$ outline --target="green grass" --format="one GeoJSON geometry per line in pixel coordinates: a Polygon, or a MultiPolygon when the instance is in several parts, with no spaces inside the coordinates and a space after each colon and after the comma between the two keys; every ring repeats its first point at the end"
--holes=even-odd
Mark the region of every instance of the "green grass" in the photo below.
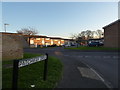
{"type": "MultiPolygon", "coordinates": [[[[20,88],[31,88],[32,83],[34,85],[36,86],[33,88],[55,88],[56,86],[56,84],[61,78],[63,66],[59,59],[50,56],[48,59],[48,72],[47,79],[45,82],[43,79],[44,62],[44,61],[39,62],[23,67],[19,69],[19,73],[18,86],[20,88]]],[[[3,74],[2,79],[3,77],[2,83],[3,83],[2,85],[3,89],[6,88],[11,88],[12,82],[12,68],[7,68],[3,67],[3,74]]],[[[24,58],[28,58],[36,56],[38,56],[38,54],[31,55],[31,54],[26,53],[24,57],[24,58]]],[[[4,66],[7,63],[3,63],[4,66]]],[[[9,60],[8,62],[10,62],[9,60]]],[[[11,62],[12,64],[12,61],[11,62]]]]}
{"type": "Polygon", "coordinates": [[[113,48],[101,47],[92,47],[83,46],[79,47],[69,47],[64,49],[66,49],[79,50],[120,50],[120,48],[113,48]]]}

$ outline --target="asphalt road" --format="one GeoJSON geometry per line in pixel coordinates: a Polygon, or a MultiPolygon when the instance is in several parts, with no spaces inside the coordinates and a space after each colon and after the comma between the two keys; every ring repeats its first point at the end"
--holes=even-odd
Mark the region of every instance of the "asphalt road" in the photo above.
{"type": "Polygon", "coordinates": [[[47,53],[51,56],[55,56],[59,58],[62,62],[64,65],[63,77],[61,81],[58,84],[57,88],[107,88],[105,87],[114,88],[118,88],[118,60],[120,57],[119,57],[117,52],[101,52],[97,51],[93,52],[94,51],[85,52],[77,50],[67,50],[61,47],[57,47],[59,48],[53,48],[35,49],[24,49],[25,52],[38,53],[47,53]]]}

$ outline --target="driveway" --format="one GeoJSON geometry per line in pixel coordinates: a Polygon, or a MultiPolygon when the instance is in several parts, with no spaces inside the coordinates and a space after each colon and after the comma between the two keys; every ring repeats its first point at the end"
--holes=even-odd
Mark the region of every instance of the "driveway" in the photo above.
{"type": "Polygon", "coordinates": [[[93,51],[86,52],[75,50],[67,50],[61,47],[56,47],[58,48],[45,48],[41,49],[39,48],[33,49],[24,49],[25,52],[38,53],[47,53],[51,56],[55,56],[59,58],[63,64],[64,66],[63,75],[62,79],[58,84],[56,88],[117,88],[118,86],[118,58],[119,60],[118,53],[116,52],[91,52],[93,51]]]}

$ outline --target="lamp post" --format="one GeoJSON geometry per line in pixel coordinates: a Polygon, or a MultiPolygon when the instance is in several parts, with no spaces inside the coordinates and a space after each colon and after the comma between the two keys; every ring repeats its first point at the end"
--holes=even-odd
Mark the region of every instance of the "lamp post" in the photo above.
{"type": "Polygon", "coordinates": [[[4,25],[5,33],[6,31],[6,26],[10,24],[5,23],[4,25]]]}

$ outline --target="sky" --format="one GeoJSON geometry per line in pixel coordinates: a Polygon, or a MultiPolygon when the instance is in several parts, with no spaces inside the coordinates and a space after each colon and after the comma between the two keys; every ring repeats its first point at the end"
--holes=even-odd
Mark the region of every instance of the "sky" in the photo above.
{"type": "MultiPolygon", "coordinates": [[[[97,29],[103,30],[102,27],[103,27],[118,19],[118,3],[116,2],[3,2],[2,5],[2,18],[3,24],[6,23],[11,24],[6,27],[7,28],[7,32],[11,32],[15,33],[16,31],[22,29],[20,28],[24,28],[31,27],[37,29],[39,35],[52,36],[59,37],[68,38],[72,35],[70,34],[79,33],[85,30],[99,30],[97,29]]],[[[4,28],[2,28],[3,33],[4,32],[4,28]]]]}

